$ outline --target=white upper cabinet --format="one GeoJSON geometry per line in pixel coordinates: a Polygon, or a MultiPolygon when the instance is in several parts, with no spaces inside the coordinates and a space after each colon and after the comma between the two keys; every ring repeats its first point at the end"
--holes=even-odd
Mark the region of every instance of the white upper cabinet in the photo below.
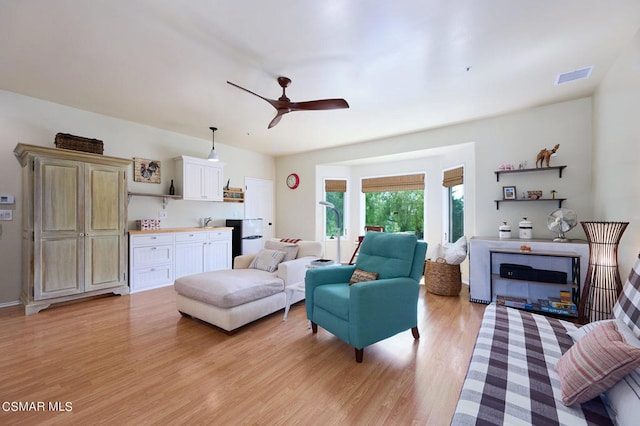
{"type": "Polygon", "coordinates": [[[176,176],[175,183],[177,194],[182,196],[184,200],[211,201],[223,201],[223,172],[224,164],[219,162],[212,162],[198,158],[186,156],[176,157],[176,176]]]}

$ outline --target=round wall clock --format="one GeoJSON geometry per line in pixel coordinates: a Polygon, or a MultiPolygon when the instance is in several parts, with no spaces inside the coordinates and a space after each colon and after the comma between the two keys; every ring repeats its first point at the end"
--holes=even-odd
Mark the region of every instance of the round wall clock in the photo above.
{"type": "Polygon", "coordinates": [[[295,173],[293,173],[287,176],[286,180],[287,186],[291,189],[296,189],[299,185],[300,181],[299,176],[295,173]]]}

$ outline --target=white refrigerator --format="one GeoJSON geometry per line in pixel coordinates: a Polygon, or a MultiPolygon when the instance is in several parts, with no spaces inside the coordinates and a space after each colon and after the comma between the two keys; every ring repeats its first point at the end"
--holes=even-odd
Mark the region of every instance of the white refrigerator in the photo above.
{"type": "Polygon", "coordinates": [[[260,217],[255,219],[226,219],[226,226],[233,228],[232,233],[232,257],[235,257],[241,254],[254,254],[259,252],[264,246],[263,235],[263,221],[260,217]]]}

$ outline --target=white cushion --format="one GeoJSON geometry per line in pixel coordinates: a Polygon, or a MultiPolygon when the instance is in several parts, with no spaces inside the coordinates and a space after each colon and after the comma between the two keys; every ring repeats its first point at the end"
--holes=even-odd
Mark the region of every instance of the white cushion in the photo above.
{"type": "Polygon", "coordinates": [[[181,277],[175,281],[174,286],[176,292],[189,298],[222,308],[228,308],[269,296],[284,291],[283,281],[274,274],[255,269],[233,269],[231,270],[221,270],[202,273],[181,277]]]}
{"type": "Polygon", "coordinates": [[[465,236],[461,236],[455,243],[446,243],[442,246],[443,250],[443,254],[442,256],[448,264],[461,264],[465,259],[467,255],[467,241],[465,236]]]}

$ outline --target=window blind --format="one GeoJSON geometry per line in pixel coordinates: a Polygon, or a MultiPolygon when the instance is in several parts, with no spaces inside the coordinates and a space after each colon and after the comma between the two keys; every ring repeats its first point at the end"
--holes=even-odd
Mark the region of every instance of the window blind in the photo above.
{"type": "Polygon", "coordinates": [[[346,192],[346,187],[347,181],[345,180],[331,180],[327,179],[329,180],[325,180],[325,192],[346,192]]]}
{"type": "Polygon", "coordinates": [[[463,167],[459,167],[454,169],[444,171],[443,180],[443,187],[452,187],[458,185],[463,184],[463,167]]]}
{"type": "Polygon", "coordinates": [[[362,193],[395,191],[412,190],[424,190],[425,186],[424,181],[425,176],[422,172],[421,174],[404,175],[374,178],[367,178],[362,180],[362,193]]]}

